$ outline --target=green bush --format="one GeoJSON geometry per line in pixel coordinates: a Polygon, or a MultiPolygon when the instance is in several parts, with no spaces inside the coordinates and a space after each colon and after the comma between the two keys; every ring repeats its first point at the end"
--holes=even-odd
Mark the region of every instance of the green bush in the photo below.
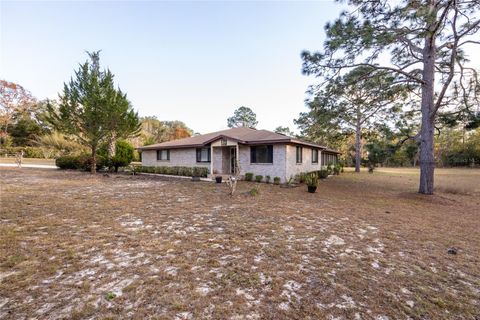
{"type": "Polygon", "coordinates": [[[254,186],[249,192],[250,195],[254,197],[258,195],[259,195],[259,188],[256,186],[254,186]]]}
{"type": "Polygon", "coordinates": [[[208,168],[204,167],[194,167],[172,166],[173,167],[167,166],[161,166],[157,167],[149,166],[139,166],[135,172],[160,174],[169,175],[188,176],[203,177],[207,177],[209,172],[208,168]]]}
{"type": "Polygon", "coordinates": [[[192,170],[192,176],[197,177],[207,177],[208,173],[208,169],[203,167],[193,167],[192,170]]]}
{"type": "MultiPolygon", "coordinates": [[[[93,161],[92,156],[88,154],[80,154],[82,155],[78,156],[79,166],[78,170],[79,169],[86,171],[91,171],[91,169],[93,161]]],[[[97,171],[102,169],[107,166],[108,166],[108,161],[103,156],[97,155],[96,158],[96,169],[97,171]]]]}
{"type": "Polygon", "coordinates": [[[127,166],[132,162],[134,158],[134,154],[135,150],[133,146],[126,141],[120,140],[116,142],[115,149],[115,156],[108,160],[109,167],[113,167],[116,173],[118,171],[119,167],[123,167],[127,166]]]}
{"type": "Polygon", "coordinates": [[[335,164],[333,168],[333,172],[335,175],[339,175],[342,168],[338,162],[337,164],[335,164]]]}
{"type": "Polygon", "coordinates": [[[300,173],[296,176],[295,180],[299,182],[300,183],[304,183],[306,182],[307,174],[308,173],[300,173]]]}
{"type": "MultiPolygon", "coordinates": [[[[69,169],[89,171],[91,170],[92,161],[92,157],[87,154],[83,154],[79,155],[69,155],[58,157],[55,162],[57,166],[61,169],[69,169]]],[[[96,164],[96,169],[99,170],[105,167],[106,163],[105,159],[101,156],[97,155],[96,164]]]]}
{"type": "Polygon", "coordinates": [[[326,168],[328,175],[331,175],[333,172],[333,167],[331,163],[330,162],[327,166],[327,170],[326,168]]]}
{"type": "Polygon", "coordinates": [[[270,183],[271,178],[268,174],[266,177],[265,175],[265,181],[267,184],[270,183]]]}
{"type": "Polygon", "coordinates": [[[278,185],[279,183],[280,185],[281,178],[277,176],[276,177],[275,176],[273,180],[274,184],[278,185]]]}
{"type": "Polygon", "coordinates": [[[255,178],[256,182],[261,182],[263,180],[263,176],[261,175],[256,175],[255,178]]]}
{"type": "Polygon", "coordinates": [[[245,180],[248,181],[252,181],[253,179],[253,173],[247,172],[249,173],[245,173],[245,180]]]}
{"type": "Polygon", "coordinates": [[[57,166],[61,169],[80,169],[80,160],[78,156],[66,155],[64,156],[58,157],[55,161],[56,166],[57,166]]]}
{"type": "Polygon", "coordinates": [[[24,150],[25,152],[24,157],[29,158],[44,158],[44,154],[41,148],[37,147],[25,147],[24,150]]]}
{"type": "Polygon", "coordinates": [[[321,179],[326,179],[328,176],[329,175],[328,170],[323,169],[318,171],[317,170],[318,177],[321,179]]]}

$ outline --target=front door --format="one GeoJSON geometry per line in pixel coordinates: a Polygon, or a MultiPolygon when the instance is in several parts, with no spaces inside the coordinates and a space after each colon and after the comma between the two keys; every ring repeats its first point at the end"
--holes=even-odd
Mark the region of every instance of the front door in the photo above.
{"type": "Polygon", "coordinates": [[[235,174],[235,168],[237,160],[236,149],[236,147],[231,147],[230,150],[230,174],[235,174]]]}

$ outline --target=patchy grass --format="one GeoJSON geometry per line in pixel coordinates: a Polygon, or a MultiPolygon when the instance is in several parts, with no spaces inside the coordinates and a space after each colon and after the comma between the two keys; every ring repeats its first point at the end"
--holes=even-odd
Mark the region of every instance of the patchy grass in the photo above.
{"type": "Polygon", "coordinates": [[[307,193],[305,186],[288,189],[262,183],[261,193],[252,198],[248,193],[256,183],[239,182],[237,195],[230,197],[225,184],[203,183],[146,176],[100,175],[93,177],[86,173],[28,169],[0,168],[0,319],[36,318],[42,319],[127,318],[208,319],[394,319],[399,318],[426,319],[475,319],[480,317],[480,197],[478,185],[479,170],[438,170],[437,180],[441,188],[443,181],[470,191],[455,194],[441,189],[433,197],[416,194],[417,174],[414,170],[381,169],[372,174],[347,173],[321,182],[316,194],[307,193]],[[458,248],[456,256],[446,252],[452,247],[458,248]]]}

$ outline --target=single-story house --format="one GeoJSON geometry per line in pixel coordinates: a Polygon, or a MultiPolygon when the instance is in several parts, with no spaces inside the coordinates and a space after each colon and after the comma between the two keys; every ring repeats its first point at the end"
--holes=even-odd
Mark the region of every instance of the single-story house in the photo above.
{"type": "Polygon", "coordinates": [[[331,163],[336,163],[339,152],[313,143],[303,141],[281,134],[265,130],[260,130],[244,127],[239,127],[211,133],[140,147],[142,163],[143,166],[185,166],[192,167],[199,166],[208,168],[210,173],[214,175],[228,175],[233,173],[238,159],[241,175],[250,172],[255,175],[270,176],[271,178],[278,177],[284,182],[300,173],[318,170],[331,163]]]}

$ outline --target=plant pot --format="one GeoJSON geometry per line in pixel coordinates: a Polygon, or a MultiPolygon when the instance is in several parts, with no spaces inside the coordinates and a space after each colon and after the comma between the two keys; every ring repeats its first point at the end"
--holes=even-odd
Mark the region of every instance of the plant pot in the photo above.
{"type": "Polygon", "coordinates": [[[317,186],[307,186],[309,194],[310,193],[315,193],[317,188],[317,186]]]}
{"type": "Polygon", "coordinates": [[[222,176],[217,176],[216,178],[215,176],[216,183],[221,183],[222,181],[222,176]]]}

